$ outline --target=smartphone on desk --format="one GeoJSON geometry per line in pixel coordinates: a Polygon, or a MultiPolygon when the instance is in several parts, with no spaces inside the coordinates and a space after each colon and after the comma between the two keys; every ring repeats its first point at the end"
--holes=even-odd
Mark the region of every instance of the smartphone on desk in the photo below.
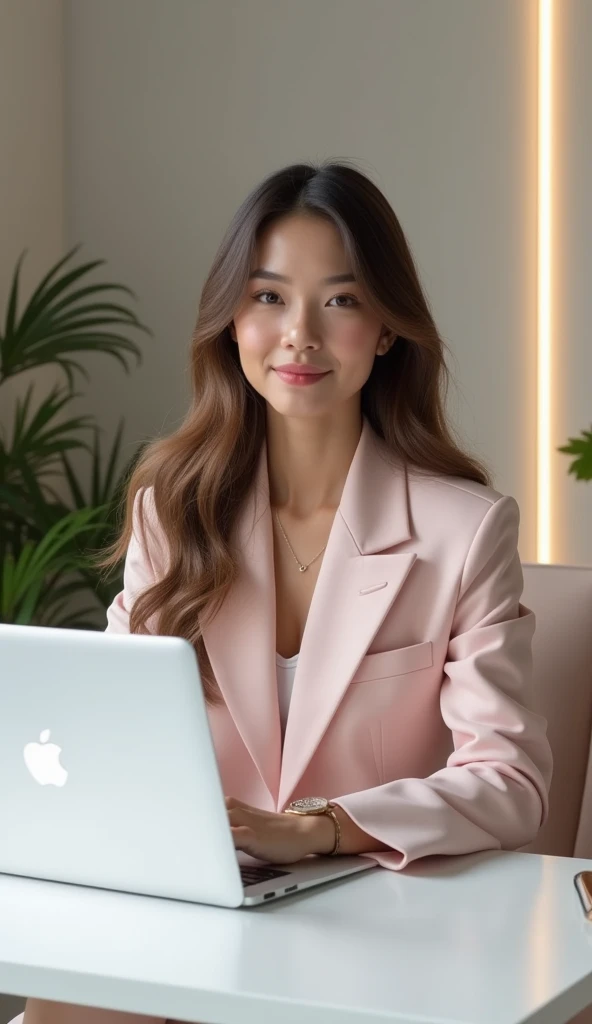
{"type": "Polygon", "coordinates": [[[574,882],[579,895],[586,918],[592,922],[592,871],[586,870],[575,875],[574,882]]]}

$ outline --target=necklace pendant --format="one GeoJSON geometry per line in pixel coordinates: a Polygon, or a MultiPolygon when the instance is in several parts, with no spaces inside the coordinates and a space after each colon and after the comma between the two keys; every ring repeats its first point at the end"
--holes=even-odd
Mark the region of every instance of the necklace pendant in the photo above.
{"type": "Polygon", "coordinates": [[[299,567],[299,571],[302,572],[304,572],[308,567],[309,566],[301,565],[299,567]]]}

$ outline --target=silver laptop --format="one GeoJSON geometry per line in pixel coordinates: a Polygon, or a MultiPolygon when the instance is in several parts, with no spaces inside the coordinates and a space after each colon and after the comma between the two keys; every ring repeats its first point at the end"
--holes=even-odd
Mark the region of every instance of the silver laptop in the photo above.
{"type": "Polygon", "coordinates": [[[267,864],[235,851],[194,649],[182,638],[115,634],[84,630],[0,624],[0,872],[228,907],[257,904],[377,865],[362,856],[308,857],[292,865],[267,864]]]}

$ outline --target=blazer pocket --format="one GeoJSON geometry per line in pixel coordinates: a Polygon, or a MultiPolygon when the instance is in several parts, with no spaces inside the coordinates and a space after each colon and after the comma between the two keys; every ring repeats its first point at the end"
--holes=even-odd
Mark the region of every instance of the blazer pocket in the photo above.
{"type": "Polygon", "coordinates": [[[431,667],[433,663],[433,652],[431,640],[422,643],[398,649],[368,654],[363,658],[352,680],[352,684],[396,676],[431,667]]]}

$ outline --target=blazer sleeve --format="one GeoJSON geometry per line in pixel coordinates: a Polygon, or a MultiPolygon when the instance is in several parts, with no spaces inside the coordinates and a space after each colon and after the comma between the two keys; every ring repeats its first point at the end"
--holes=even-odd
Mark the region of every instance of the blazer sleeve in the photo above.
{"type": "Polygon", "coordinates": [[[129,633],[129,615],[135,599],[144,590],[156,582],[157,576],[153,562],[155,543],[155,534],[150,525],[149,513],[152,506],[152,489],[140,488],[135,497],[133,509],[133,529],[126,555],[123,574],[123,588],[115,597],[106,611],[107,626],[104,632],[111,633],[129,633]],[[141,530],[140,513],[145,527],[145,543],[141,530]],[[148,549],[153,552],[152,559],[148,549]]]}
{"type": "Polygon", "coordinates": [[[385,868],[400,869],[419,857],[436,854],[458,855],[488,849],[517,849],[531,841],[548,816],[548,794],[552,773],[552,755],[546,735],[547,721],[533,711],[532,642],[535,626],[535,614],[520,603],[524,583],[518,549],[519,509],[514,497],[502,496],[492,504],[478,527],[465,562],[449,639],[440,695],[441,716],[452,733],[454,748],[445,767],[426,778],[406,778],[333,799],[362,829],[393,849],[366,854],[385,868]]]}

